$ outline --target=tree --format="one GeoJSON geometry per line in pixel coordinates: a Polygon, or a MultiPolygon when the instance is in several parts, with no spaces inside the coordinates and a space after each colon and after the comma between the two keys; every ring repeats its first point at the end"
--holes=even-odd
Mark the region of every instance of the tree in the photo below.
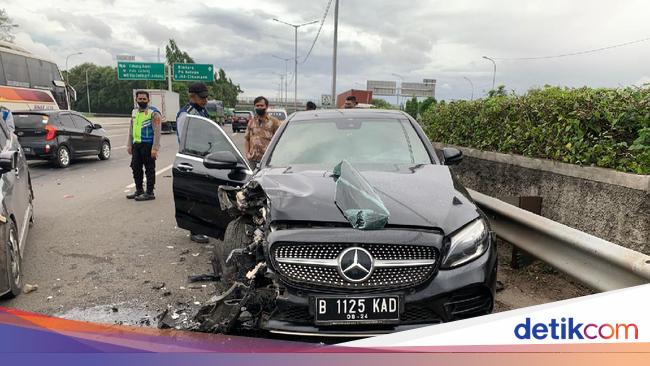
{"type": "Polygon", "coordinates": [[[425,101],[420,102],[420,114],[422,114],[427,110],[433,105],[437,103],[436,99],[432,97],[429,97],[424,100],[425,101]]]}
{"type": "Polygon", "coordinates": [[[415,118],[417,118],[419,113],[419,103],[418,99],[414,96],[409,100],[407,101],[405,107],[405,111],[410,115],[415,118]]]}
{"type": "Polygon", "coordinates": [[[15,36],[12,31],[19,26],[13,23],[12,19],[8,15],[4,9],[0,9],[0,41],[14,42],[15,36]]]}
{"type": "Polygon", "coordinates": [[[214,77],[215,79],[213,83],[209,85],[210,93],[213,98],[223,101],[225,107],[235,108],[237,101],[238,95],[243,92],[239,85],[235,85],[229,77],[228,79],[225,72],[223,69],[219,69],[218,73],[215,73],[214,77]]]}
{"type": "Polygon", "coordinates": [[[175,63],[195,63],[195,61],[190,57],[188,53],[181,50],[173,39],[170,39],[168,44],[166,47],[166,58],[168,65],[172,65],[175,63]]]}
{"type": "Polygon", "coordinates": [[[501,96],[507,96],[507,93],[504,85],[499,85],[497,88],[497,89],[490,90],[488,93],[488,98],[496,97],[501,96]]]}
{"type": "Polygon", "coordinates": [[[371,102],[372,105],[379,109],[394,109],[394,107],[388,102],[382,99],[379,99],[373,98],[371,102]]]}

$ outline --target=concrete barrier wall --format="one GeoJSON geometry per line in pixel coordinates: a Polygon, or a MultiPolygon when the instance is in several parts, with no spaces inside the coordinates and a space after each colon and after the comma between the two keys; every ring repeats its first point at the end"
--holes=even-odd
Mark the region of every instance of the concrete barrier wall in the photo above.
{"type": "MultiPolygon", "coordinates": [[[[650,254],[650,176],[644,176],[618,172],[607,169],[579,166],[541,159],[534,159],[521,156],[489,152],[454,146],[462,151],[465,157],[461,164],[452,168],[462,183],[467,187],[497,198],[525,196],[541,196],[543,200],[542,205],[542,216],[637,251],[650,254]]],[[[439,149],[447,145],[433,144],[439,149]]]]}

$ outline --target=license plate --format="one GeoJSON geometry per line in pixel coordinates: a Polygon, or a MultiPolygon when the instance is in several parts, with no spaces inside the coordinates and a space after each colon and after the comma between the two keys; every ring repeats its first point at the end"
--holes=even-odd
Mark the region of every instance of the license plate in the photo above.
{"type": "Polygon", "coordinates": [[[31,153],[32,151],[32,149],[28,147],[23,147],[23,151],[26,153],[31,153]]]}
{"type": "Polygon", "coordinates": [[[399,296],[377,296],[375,297],[318,297],[314,299],[315,313],[315,323],[320,324],[373,323],[394,323],[399,321],[399,296]]]}

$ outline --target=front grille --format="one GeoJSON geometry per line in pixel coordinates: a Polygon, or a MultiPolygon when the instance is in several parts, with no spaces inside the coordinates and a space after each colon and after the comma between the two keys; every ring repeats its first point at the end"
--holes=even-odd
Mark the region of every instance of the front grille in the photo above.
{"type": "Polygon", "coordinates": [[[294,284],[308,284],[323,287],[343,289],[349,288],[364,289],[395,289],[415,286],[423,283],[431,278],[436,272],[438,265],[438,251],[433,247],[418,245],[392,244],[330,244],[322,243],[308,244],[276,243],[272,249],[272,257],[280,275],[285,280],[294,284]],[[368,251],[375,260],[376,266],[370,277],[363,282],[349,282],[339,272],[337,257],[348,247],[359,247],[368,251]]]}

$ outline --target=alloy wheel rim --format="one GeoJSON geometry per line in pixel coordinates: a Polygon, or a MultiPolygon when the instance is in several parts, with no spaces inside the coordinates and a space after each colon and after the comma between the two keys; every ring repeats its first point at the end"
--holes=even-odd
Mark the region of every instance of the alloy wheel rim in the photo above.
{"type": "Polygon", "coordinates": [[[104,157],[106,158],[110,157],[110,146],[106,143],[104,143],[102,148],[103,154],[104,157]]]}
{"type": "Polygon", "coordinates": [[[62,148],[59,153],[60,157],[59,158],[62,165],[68,165],[69,161],[69,154],[67,150],[68,149],[62,148]]]}
{"type": "Polygon", "coordinates": [[[11,227],[7,244],[9,247],[10,265],[12,280],[15,286],[18,286],[20,282],[20,255],[18,249],[18,244],[16,239],[15,230],[11,227]]]}

